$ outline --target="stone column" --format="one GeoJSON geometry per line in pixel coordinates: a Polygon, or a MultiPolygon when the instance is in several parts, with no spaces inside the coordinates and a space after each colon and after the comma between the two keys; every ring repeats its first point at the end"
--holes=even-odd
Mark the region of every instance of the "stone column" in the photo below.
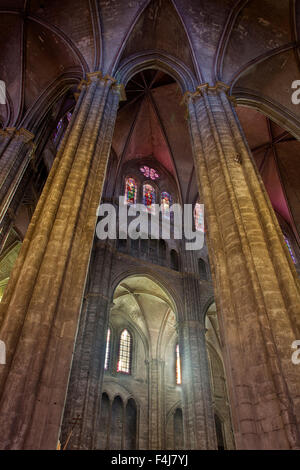
{"type": "Polygon", "coordinates": [[[218,82],[214,88],[207,84],[199,86],[194,94],[186,94],[196,173],[203,197],[208,228],[208,245],[221,331],[237,449],[299,449],[300,385],[300,368],[291,362],[291,343],[300,338],[300,307],[299,280],[283,239],[280,228],[240,127],[235,112],[227,95],[227,86],[218,82]]]}
{"type": "Polygon", "coordinates": [[[163,437],[165,425],[165,414],[163,408],[163,399],[162,395],[164,387],[164,382],[163,378],[164,370],[164,361],[154,358],[149,361],[149,450],[164,449],[163,437]]]}
{"type": "Polygon", "coordinates": [[[107,332],[110,309],[110,283],[112,267],[113,253],[111,243],[97,242],[95,248],[94,261],[90,270],[90,281],[85,298],[80,320],[66,402],[62,426],[62,445],[66,442],[71,428],[70,424],[76,416],[80,415],[80,421],[74,430],[68,445],[68,450],[91,450],[100,448],[99,442],[101,427],[100,419],[102,391],[107,332]]]}
{"type": "Polygon", "coordinates": [[[196,260],[193,252],[186,252],[184,261],[186,266],[183,280],[184,284],[185,302],[185,309],[183,317],[178,324],[179,343],[182,371],[183,409],[185,440],[185,448],[202,450],[213,449],[217,448],[213,410],[212,396],[209,373],[209,369],[206,345],[204,320],[201,316],[201,299],[199,293],[200,286],[198,280],[193,272],[196,272],[197,268],[196,260]]]}
{"type": "Polygon", "coordinates": [[[100,200],[118,106],[120,89],[112,78],[97,72],[88,75],[87,80],[81,84],[81,92],[71,121],[50,173],[34,214],[0,307],[0,337],[7,345],[7,364],[0,367],[0,449],[55,449],[57,442],[78,321],[94,233],[97,207],[100,200]]]}
{"type": "Polygon", "coordinates": [[[34,135],[25,129],[23,128],[19,130],[13,128],[9,128],[3,131],[0,131],[0,225],[4,217],[21,180],[31,159],[33,158],[35,149],[33,142],[34,135]]]}

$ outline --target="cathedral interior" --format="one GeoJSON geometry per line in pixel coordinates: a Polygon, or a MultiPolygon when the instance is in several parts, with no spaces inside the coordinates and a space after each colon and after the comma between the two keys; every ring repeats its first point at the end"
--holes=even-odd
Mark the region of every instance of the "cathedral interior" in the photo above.
{"type": "Polygon", "coordinates": [[[296,100],[300,74],[300,0],[0,0],[0,354],[0,434],[0,450],[174,450],[300,450],[300,360],[294,357],[300,342],[300,99],[296,100]],[[187,250],[187,237],[148,236],[141,228],[137,238],[130,238],[116,216],[117,237],[99,238],[96,227],[104,220],[98,211],[100,203],[120,213],[141,206],[148,220],[160,206],[160,227],[164,220],[175,231],[173,205],[191,208],[193,232],[203,234],[203,247],[187,250]]]}

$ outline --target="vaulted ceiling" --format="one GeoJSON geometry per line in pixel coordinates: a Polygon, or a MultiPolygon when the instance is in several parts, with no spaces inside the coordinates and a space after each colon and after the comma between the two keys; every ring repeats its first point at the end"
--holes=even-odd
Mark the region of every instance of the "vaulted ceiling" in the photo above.
{"type": "Polygon", "coordinates": [[[276,213],[287,222],[292,229],[299,243],[300,225],[300,193],[299,176],[300,172],[299,159],[300,143],[288,132],[256,110],[245,107],[239,106],[237,112],[258,169],[262,177],[264,184],[276,213]]]}
{"type": "MultiPolygon", "coordinates": [[[[151,156],[163,166],[173,177],[178,186],[181,201],[187,200],[190,187],[190,181],[193,170],[193,162],[191,145],[184,108],[181,104],[182,100],[182,94],[178,85],[171,77],[157,70],[150,69],[135,75],[126,87],[127,101],[122,104],[119,110],[112,145],[121,165],[126,162],[151,156]]],[[[194,194],[197,189],[195,183],[194,194]]]]}
{"type": "MultiPolygon", "coordinates": [[[[257,108],[264,105],[282,117],[282,123],[293,123],[300,128],[300,107],[291,102],[291,83],[299,77],[300,1],[289,0],[127,0],[0,0],[0,79],[5,81],[7,86],[7,106],[0,105],[0,120],[4,126],[27,125],[26,117],[32,113],[34,122],[39,118],[34,113],[36,101],[44,97],[45,103],[55,101],[60,86],[65,83],[73,87],[87,72],[98,70],[114,75],[128,57],[155,53],[172,58],[195,77],[195,83],[222,81],[230,85],[232,94],[257,108]]],[[[180,106],[182,92],[174,81],[160,73],[152,74],[145,72],[137,81],[136,89],[130,84],[127,90],[128,102],[120,109],[113,146],[118,158],[127,160],[138,155],[153,154],[177,180],[183,200],[191,201],[197,194],[187,124],[184,118],[184,108],[180,106]]],[[[254,111],[249,113],[241,110],[239,115],[251,146],[255,148],[255,156],[275,208],[291,226],[299,230],[300,218],[296,207],[299,202],[298,177],[300,170],[297,142],[290,136],[280,137],[284,131],[254,111]]]]}
{"type": "Polygon", "coordinates": [[[21,119],[34,102],[47,88],[67,74],[76,78],[83,76],[86,72],[100,69],[107,73],[114,73],[120,61],[132,54],[155,51],[174,57],[194,74],[197,82],[223,80],[233,87],[234,92],[247,93],[275,103],[296,119],[300,119],[299,110],[290,101],[290,83],[296,79],[299,72],[299,54],[300,2],[285,0],[180,0],[63,0],[0,0],[0,76],[7,84],[9,107],[5,110],[1,105],[0,114],[5,125],[13,125],[21,119]]]}
{"type": "Polygon", "coordinates": [[[150,349],[151,358],[164,357],[165,350],[171,338],[175,336],[176,332],[176,316],[174,312],[174,301],[165,290],[150,278],[143,276],[131,276],[123,280],[119,285],[115,291],[111,313],[112,316],[122,314],[133,323],[146,339],[150,349]]]}

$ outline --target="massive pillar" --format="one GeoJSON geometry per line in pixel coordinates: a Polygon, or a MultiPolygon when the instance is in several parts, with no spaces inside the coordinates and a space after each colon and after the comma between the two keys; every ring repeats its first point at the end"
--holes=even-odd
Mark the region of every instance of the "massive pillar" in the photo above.
{"type": "Polygon", "coordinates": [[[285,244],[275,215],[240,128],[235,112],[227,95],[227,86],[219,82],[214,88],[207,84],[199,86],[194,94],[188,93],[187,98],[196,172],[204,203],[208,229],[208,245],[216,296],[231,404],[237,449],[299,449],[300,415],[300,368],[292,363],[292,342],[300,337],[300,304],[299,281],[285,244]]]}
{"type": "Polygon", "coordinates": [[[199,282],[194,274],[197,268],[193,264],[195,257],[192,252],[186,252],[185,259],[186,267],[184,276],[185,310],[183,318],[178,324],[180,353],[182,365],[182,381],[184,408],[184,418],[185,444],[186,448],[199,450],[216,449],[217,445],[216,440],[213,409],[212,396],[209,375],[209,370],[206,346],[204,319],[201,316],[201,306],[199,292],[199,282]]]}
{"type": "Polygon", "coordinates": [[[4,131],[0,130],[0,225],[1,224],[14,195],[30,161],[33,157],[35,148],[33,141],[34,135],[25,129],[16,130],[15,128],[9,128],[4,131]]]}
{"type": "Polygon", "coordinates": [[[113,255],[112,247],[110,242],[95,243],[95,253],[93,257],[94,261],[91,263],[90,278],[85,297],[80,320],[68,390],[63,420],[61,440],[63,447],[68,440],[68,450],[88,450],[101,449],[101,433],[103,433],[103,423],[100,423],[102,390],[106,344],[107,331],[110,309],[110,285],[113,255]],[[80,418],[71,435],[72,423],[76,416],[80,418]]]}
{"type": "Polygon", "coordinates": [[[118,105],[120,89],[112,78],[97,72],[88,75],[87,80],[82,83],[79,98],[71,121],[48,178],[30,225],[1,304],[0,315],[0,339],[6,343],[7,361],[5,366],[0,366],[0,449],[52,449],[56,447],[65,397],[74,343],[94,233],[97,206],[100,200],[118,105]]]}

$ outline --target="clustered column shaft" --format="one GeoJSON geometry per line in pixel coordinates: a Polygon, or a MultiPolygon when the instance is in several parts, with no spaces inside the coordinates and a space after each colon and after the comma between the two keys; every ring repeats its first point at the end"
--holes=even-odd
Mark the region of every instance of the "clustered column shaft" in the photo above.
{"type": "Polygon", "coordinates": [[[7,364],[0,367],[0,449],[10,449],[55,448],[59,432],[79,314],[94,235],[97,209],[101,195],[120,95],[120,88],[112,78],[97,72],[88,75],[86,81],[82,82],[80,95],[71,121],[50,173],[31,222],[0,307],[0,338],[5,342],[7,350],[7,364]]]}
{"type": "Polygon", "coordinates": [[[187,94],[187,98],[196,172],[203,199],[208,228],[208,244],[218,310],[231,403],[237,448],[278,448],[278,442],[282,448],[298,448],[300,444],[299,438],[300,394],[300,370],[291,361],[291,343],[300,338],[300,305],[299,280],[285,244],[275,215],[240,128],[235,112],[227,95],[227,87],[220,82],[213,88],[206,84],[198,87],[196,92],[187,94]]]}

